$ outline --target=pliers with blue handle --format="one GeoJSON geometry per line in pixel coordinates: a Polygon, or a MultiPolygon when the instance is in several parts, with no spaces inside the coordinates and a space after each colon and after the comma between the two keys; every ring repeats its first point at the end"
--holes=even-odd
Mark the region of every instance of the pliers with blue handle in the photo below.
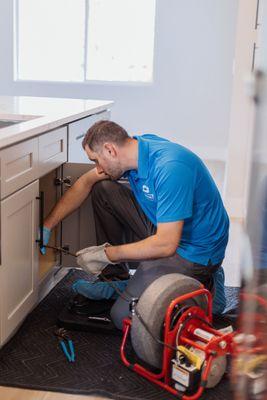
{"type": "Polygon", "coordinates": [[[59,328],[55,333],[59,340],[59,343],[65,355],[69,362],[74,362],[75,360],[75,352],[72,340],[70,338],[67,332],[64,328],[59,328]],[[69,346],[69,351],[68,349],[69,346]],[[68,344],[68,348],[67,346],[68,344]]]}

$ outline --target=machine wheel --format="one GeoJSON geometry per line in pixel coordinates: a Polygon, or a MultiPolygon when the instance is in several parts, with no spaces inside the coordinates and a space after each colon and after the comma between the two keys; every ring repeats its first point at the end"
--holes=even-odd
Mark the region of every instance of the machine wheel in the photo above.
{"type": "MultiPolygon", "coordinates": [[[[165,275],[155,280],[142,294],[137,304],[136,309],[155,337],[162,340],[163,326],[165,316],[167,308],[172,300],[184,294],[200,289],[201,285],[199,281],[181,274],[176,273],[165,275]]],[[[138,357],[150,365],[161,369],[162,362],[163,346],[157,342],[153,338],[135,314],[132,320],[131,339],[134,350],[138,357]]],[[[207,300],[206,296],[202,295],[194,299],[187,300],[183,305],[193,306],[197,305],[204,309],[207,307],[207,300]]]]}

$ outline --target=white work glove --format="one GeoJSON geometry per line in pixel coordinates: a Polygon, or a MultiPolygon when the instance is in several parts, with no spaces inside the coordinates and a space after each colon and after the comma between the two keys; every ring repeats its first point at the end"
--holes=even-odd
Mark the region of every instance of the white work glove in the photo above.
{"type": "Polygon", "coordinates": [[[80,266],[87,272],[98,276],[102,271],[108,264],[116,264],[109,260],[106,254],[105,249],[110,243],[105,243],[99,246],[93,246],[79,250],[76,254],[77,258],[76,260],[78,265],[80,266]]]}

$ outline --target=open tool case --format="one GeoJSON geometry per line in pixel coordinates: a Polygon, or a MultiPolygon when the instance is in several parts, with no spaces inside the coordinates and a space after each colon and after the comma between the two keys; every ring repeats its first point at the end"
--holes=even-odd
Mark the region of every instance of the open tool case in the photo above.
{"type": "Polygon", "coordinates": [[[69,303],[61,312],[58,317],[58,325],[67,329],[72,330],[87,331],[91,331],[116,334],[121,336],[121,331],[117,329],[111,320],[110,315],[110,310],[113,304],[114,304],[114,300],[100,300],[102,301],[91,300],[79,294],[74,296],[69,303]]]}

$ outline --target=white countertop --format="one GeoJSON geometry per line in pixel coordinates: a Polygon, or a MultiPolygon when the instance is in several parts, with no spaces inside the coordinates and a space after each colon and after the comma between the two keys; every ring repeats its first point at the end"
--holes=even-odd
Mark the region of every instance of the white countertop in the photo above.
{"type": "Polygon", "coordinates": [[[108,109],[112,106],[113,102],[104,100],[91,100],[77,99],[57,98],[14,96],[0,96],[0,120],[19,120],[24,121],[17,124],[6,127],[0,129],[0,148],[6,147],[16,143],[56,128],[62,125],[108,109]]]}

